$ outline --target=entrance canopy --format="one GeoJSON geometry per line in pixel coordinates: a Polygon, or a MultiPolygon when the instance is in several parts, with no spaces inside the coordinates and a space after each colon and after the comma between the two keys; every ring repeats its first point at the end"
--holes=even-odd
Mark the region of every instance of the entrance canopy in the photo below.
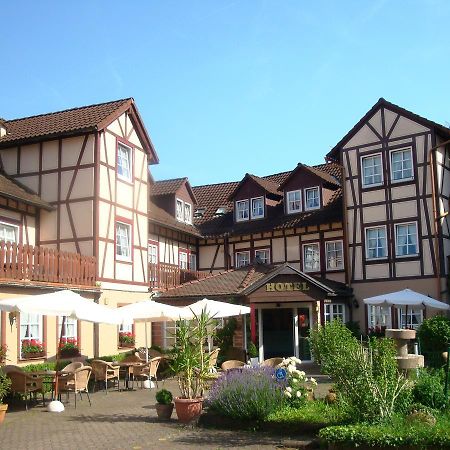
{"type": "Polygon", "coordinates": [[[194,314],[198,316],[204,311],[211,317],[217,318],[221,318],[241,315],[250,313],[250,308],[246,306],[238,305],[220,301],[210,300],[205,298],[181,309],[183,310],[183,314],[192,318],[194,314]]]}
{"type": "Polygon", "coordinates": [[[0,300],[0,311],[36,314],[54,316],[67,316],[76,319],[96,323],[119,324],[118,319],[113,310],[89,300],[70,290],[63,290],[45,294],[26,296],[0,300]]]}
{"type": "Polygon", "coordinates": [[[422,309],[429,307],[442,310],[446,310],[450,309],[450,305],[409,289],[399,291],[380,295],[364,299],[364,303],[368,305],[385,306],[393,306],[399,308],[403,306],[408,307],[412,307],[422,309]]]}

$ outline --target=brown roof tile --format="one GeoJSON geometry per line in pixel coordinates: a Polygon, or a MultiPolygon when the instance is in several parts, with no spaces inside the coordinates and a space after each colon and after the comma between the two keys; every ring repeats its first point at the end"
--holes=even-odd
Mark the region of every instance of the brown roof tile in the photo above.
{"type": "Polygon", "coordinates": [[[99,123],[115,112],[119,108],[127,103],[131,104],[133,100],[130,98],[92,105],[74,108],[56,112],[16,119],[3,121],[8,134],[0,138],[0,146],[4,146],[13,144],[24,141],[57,135],[64,135],[87,131],[94,131],[99,123]]]}
{"type": "Polygon", "coordinates": [[[24,202],[24,203],[48,210],[52,210],[53,208],[50,204],[41,199],[38,195],[28,188],[10,177],[4,173],[0,173],[0,195],[16,200],[24,202]]]}
{"type": "Polygon", "coordinates": [[[171,179],[156,181],[150,187],[150,196],[157,196],[175,194],[182,185],[188,180],[187,177],[171,179]]]}

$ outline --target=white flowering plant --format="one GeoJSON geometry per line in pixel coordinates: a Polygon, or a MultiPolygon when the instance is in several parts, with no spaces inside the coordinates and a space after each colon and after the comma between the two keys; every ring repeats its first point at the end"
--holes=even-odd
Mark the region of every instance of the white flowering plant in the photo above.
{"type": "Polygon", "coordinates": [[[301,364],[301,360],[293,356],[284,359],[278,367],[286,371],[286,376],[284,394],[288,404],[293,407],[300,407],[307,401],[309,393],[312,392],[317,384],[316,380],[312,377],[308,378],[305,372],[297,369],[297,366],[301,364]]]}

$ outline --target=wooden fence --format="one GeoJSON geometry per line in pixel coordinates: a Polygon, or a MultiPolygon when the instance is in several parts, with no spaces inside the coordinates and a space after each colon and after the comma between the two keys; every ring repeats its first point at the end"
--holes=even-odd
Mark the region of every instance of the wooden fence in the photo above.
{"type": "Polygon", "coordinates": [[[165,290],[171,288],[179,286],[190,281],[198,280],[210,276],[209,272],[194,271],[183,269],[176,265],[164,263],[155,264],[150,262],[148,267],[150,287],[153,288],[165,290]]]}
{"type": "Polygon", "coordinates": [[[34,247],[30,245],[24,245],[0,241],[0,279],[7,280],[33,281],[68,284],[73,285],[95,286],[96,282],[96,261],[95,257],[85,256],[75,253],[66,252],[42,247],[34,247]]]}

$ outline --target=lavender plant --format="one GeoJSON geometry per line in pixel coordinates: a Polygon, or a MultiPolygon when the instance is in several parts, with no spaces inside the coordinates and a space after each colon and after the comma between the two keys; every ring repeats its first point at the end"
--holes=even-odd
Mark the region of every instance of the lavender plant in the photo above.
{"type": "Polygon", "coordinates": [[[215,382],[211,388],[208,399],[208,403],[212,409],[225,416],[235,419],[258,420],[264,419],[271,413],[281,407],[284,401],[284,393],[285,383],[277,381],[275,375],[275,369],[268,367],[255,367],[253,368],[235,369],[223,373],[215,382]]]}

